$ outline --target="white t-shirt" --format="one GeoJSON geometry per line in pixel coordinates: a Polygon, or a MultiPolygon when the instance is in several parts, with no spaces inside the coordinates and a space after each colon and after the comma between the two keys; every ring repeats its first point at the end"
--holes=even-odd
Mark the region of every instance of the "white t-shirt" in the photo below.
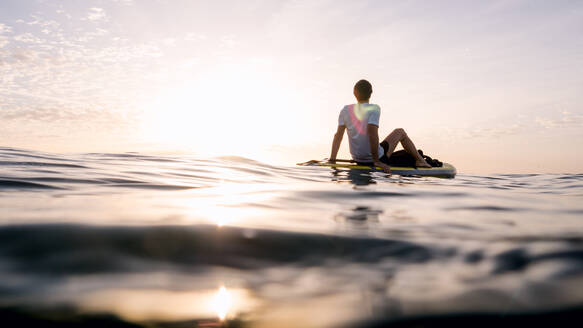
{"type": "MultiPolygon", "coordinates": [[[[345,105],[340,112],[339,117],[339,126],[346,126],[349,142],[350,152],[352,156],[353,160],[360,162],[372,162],[373,160],[370,148],[369,137],[367,133],[367,125],[371,124],[379,126],[380,108],[377,104],[362,103],[362,104],[345,105]]],[[[379,147],[378,154],[379,158],[384,154],[384,150],[380,145],[376,145],[379,147]]]]}

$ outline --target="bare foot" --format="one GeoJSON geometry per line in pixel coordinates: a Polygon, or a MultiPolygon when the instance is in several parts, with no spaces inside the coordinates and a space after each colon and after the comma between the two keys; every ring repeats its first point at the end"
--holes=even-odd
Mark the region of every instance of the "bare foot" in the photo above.
{"type": "Polygon", "coordinates": [[[431,168],[431,164],[430,166],[424,159],[420,159],[416,161],[415,166],[418,167],[427,168],[431,168]]]}

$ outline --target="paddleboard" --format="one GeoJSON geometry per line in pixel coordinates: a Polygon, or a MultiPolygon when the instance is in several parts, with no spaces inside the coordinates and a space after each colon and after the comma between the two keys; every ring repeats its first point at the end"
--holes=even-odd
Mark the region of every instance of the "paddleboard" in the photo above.
{"type": "MultiPolygon", "coordinates": [[[[448,163],[443,163],[442,167],[423,168],[401,167],[391,166],[391,174],[406,176],[424,176],[448,178],[454,178],[457,172],[455,167],[448,163]]],[[[299,163],[296,165],[305,166],[313,166],[328,167],[342,169],[369,170],[374,171],[382,171],[382,169],[378,167],[359,165],[355,163],[334,163],[312,160],[304,163],[299,163]]]]}

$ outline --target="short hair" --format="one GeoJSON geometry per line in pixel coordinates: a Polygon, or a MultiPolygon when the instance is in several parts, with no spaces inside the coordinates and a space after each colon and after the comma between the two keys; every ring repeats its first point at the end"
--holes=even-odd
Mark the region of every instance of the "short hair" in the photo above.
{"type": "Polygon", "coordinates": [[[357,82],[354,87],[354,91],[355,95],[359,101],[369,100],[372,93],[372,87],[371,83],[366,80],[362,79],[357,82]]]}

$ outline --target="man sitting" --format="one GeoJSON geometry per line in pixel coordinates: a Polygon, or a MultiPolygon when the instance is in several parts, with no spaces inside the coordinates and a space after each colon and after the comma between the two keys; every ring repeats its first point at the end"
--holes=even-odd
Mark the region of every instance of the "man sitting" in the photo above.
{"type": "Polygon", "coordinates": [[[390,174],[390,167],[387,161],[400,141],[404,149],[416,159],[415,167],[431,167],[418,152],[412,141],[404,130],[400,128],[394,130],[379,144],[378,130],[380,114],[380,107],[375,104],[370,104],[369,100],[372,93],[372,86],[367,80],[360,80],[355,84],[353,93],[358,103],[344,106],[340,112],[337,132],[334,136],[331,151],[330,162],[335,162],[336,158],[343,136],[345,130],[347,131],[349,142],[350,152],[354,161],[358,163],[371,163],[386,172],[390,174]]]}

